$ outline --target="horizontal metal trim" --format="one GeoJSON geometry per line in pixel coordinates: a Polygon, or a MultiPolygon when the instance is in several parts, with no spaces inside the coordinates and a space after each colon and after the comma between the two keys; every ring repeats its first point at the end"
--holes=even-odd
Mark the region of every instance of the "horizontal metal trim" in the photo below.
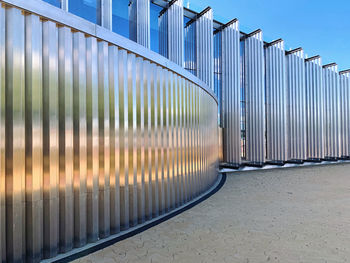
{"type": "MultiPolygon", "coordinates": [[[[160,13],[159,12],[159,17],[163,15],[172,5],[178,1],[179,0],[171,0],[170,2],[166,2],[165,5],[159,5],[159,6],[163,7],[163,11],[162,9],[160,13]]],[[[153,2],[152,3],[156,4],[158,3],[153,2]]]]}
{"type": "Polygon", "coordinates": [[[226,24],[222,24],[220,28],[217,28],[214,32],[214,34],[218,34],[216,33],[220,32],[231,25],[237,22],[238,22],[238,18],[235,18],[233,19],[227,23],[226,24]]]}
{"type": "Polygon", "coordinates": [[[271,42],[265,44],[265,47],[268,47],[278,43],[283,42],[283,40],[284,39],[281,38],[277,39],[271,42]]]}
{"type": "Polygon", "coordinates": [[[330,67],[337,66],[337,63],[333,63],[335,62],[331,63],[321,66],[323,67],[321,68],[326,68],[330,67]]]}
{"type": "Polygon", "coordinates": [[[302,47],[297,47],[299,48],[296,48],[292,50],[290,50],[285,52],[286,54],[287,55],[298,52],[303,50],[302,47]]]}
{"type": "Polygon", "coordinates": [[[260,29],[258,29],[252,32],[247,34],[247,37],[250,37],[262,32],[262,30],[260,29]]]}
{"type": "Polygon", "coordinates": [[[305,63],[306,62],[314,60],[319,59],[322,57],[320,55],[316,55],[305,59],[305,63]]]}
{"type": "Polygon", "coordinates": [[[68,12],[40,0],[1,0],[0,2],[13,6],[38,15],[47,19],[52,20],[61,25],[71,27],[86,34],[93,36],[97,38],[108,42],[135,54],[172,71],[182,76],[193,83],[199,86],[207,93],[218,103],[217,98],[213,91],[205,83],[195,76],[180,66],[157,53],[150,50],[137,43],[111,31],[68,12]]]}
{"type": "Polygon", "coordinates": [[[339,72],[339,74],[343,74],[350,73],[350,69],[345,69],[347,70],[343,70],[339,72]]]}
{"type": "Polygon", "coordinates": [[[254,32],[248,33],[244,33],[243,32],[244,36],[240,38],[241,41],[246,39],[252,36],[254,36],[254,35],[259,33],[263,31],[261,29],[257,29],[257,30],[252,31],[254,32]]]}
{"type": "Polygon", "coordinates": [[[196,13],[194,17],[193,18],[192,17],[190,21],[186,23],[186,27],[190,25],[196,21],[205,14],[212,9],[211,8],[209,5],[208,7],[207,7],[202,11],[200,13],[196,13]]]}

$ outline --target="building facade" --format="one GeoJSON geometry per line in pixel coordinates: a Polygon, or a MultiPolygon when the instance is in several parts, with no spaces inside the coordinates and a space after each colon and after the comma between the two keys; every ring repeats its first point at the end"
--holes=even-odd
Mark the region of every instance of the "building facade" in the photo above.
{"type": "Polygon", "coordinates": [[[282,39],[268,43],[264,42],[262,30],[246,33],[239,31],[239,22],[236,18],[225,25],[213,19],[213,10],[209,7],[199,13],[183,7],[183,0],[1,0],[0,19],[0,262],[37,262],[44,259],[53,259],[91,244],[108,240],[112,237],[165,215],[203,195],[217,182],[220,151],[227,166],[238,167],[244,165],[262,166],[267,163],[282,165],[286,162],[322,161],[349,157],[349,101],[350,76],[348,71],[339,72],[335,64],[322,66],[321,57],[307,58],[301,48],[286,51],[282,39]]]}

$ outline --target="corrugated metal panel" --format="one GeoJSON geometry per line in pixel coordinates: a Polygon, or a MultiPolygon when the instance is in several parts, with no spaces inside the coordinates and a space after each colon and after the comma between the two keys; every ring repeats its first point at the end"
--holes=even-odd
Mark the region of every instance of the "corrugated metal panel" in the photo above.
{"type": "Polygon", "coordinates": [[[130,23],[130,38],[140,44],[150,49],[150,0],[131,0],[129,6],[129,20],[133,22],[130,23]]]}
{"type": "Polygon", "coordinates": [[[213,59],[214,54],[213,29],[213,13],[212,9],[207,9],[196,21],[196,47],[197,69],[197,76],[202,80],[213,90],[214,90],[213,74],[214,70],[213,59]]]}
{"type": "Polygon", "coordinates": [[[181,66],[185,65],[184,64],[184,29],[183,0],[178,0],[171,2],[171,5],[166,10],[159,18],[160,40],[160,54],[166,57],[170,60],[181,66]]]}
{"type": "Polygon", "coordinates": [[[347,72],[340,72],[340,114],[341,136],[340,140],[341,144],[341,156],[344,157],[348,157],[350,156],[349,147],[349,137],[350,133],[349,132],[350,110],[350,71],[345,71],[347,72]]]}
{"type": "Polygon", "coordinates": [[[22,261],[26,258],[38,261],[103,238],[162,214],[192,199],[210,187],[217,177],[217,167],[218,155],[217,102],[207,91],[173,71],[133,53],[105,41],[47,20],[41,20],[37,15],[29,15],[16,8],[0,7],[0,33],[0,73],[0,131],[5,139],[0,143],[0,205],[0,233],[1,261],[22,261]]]}
{"type": "Polygon", "coordinates": [[[302,160],[306,159],[306,145],[307,147],[306,138],[306,105],[305,74],[304,50],[298,49],[287,53],[287,125],[288,147],[288,160],[302,160]]]}
{"type": "Polygon", "coordinates": [[[59,149],[58,114],[59,110],[58,103],[58,33],[56,23],[46,20],[43,24],[43,110],[43,174],[43,188],[44,194],[43,198],[44,202],[43,207],[45,221],[43,222],[44,230],[44,258],[54,257],[58,253],[59,233],[59,192],[57,186],[59,182],[59,149]]]}
{"type": "Polygon", "coordinates": [[[73,136],[73,145],[74,155],[73,160],[74,166],[73,178],[74,200],[74,244],[76,247],[80,247],[86,244],[87,240],[86,226],[87,214],[86,207],[87,209],[87,188],[86,184],[87,166],[87,139],[86,116],[86,43],[84,34],[80,32],[73,33],[73,136]]]}
{"type": "Polygon", "coordinates": [[[314,57],[306,60],[305,64],[306,86],[306,106],[307,114],[306,112],[307,124],[307,159],[315,159],[319,160],[324,158],[324,93],[321,61],[321,57],[314,57]]]}
{"type": "Polygon", "coordinates": [[[25,106],[26,114],[26,179],[26,223],[25,228],[31,230],[26,232],[26,243],[28,244],[26,248],[28,260],[38,261],[42,256],[43,234],[42,230],[43,218],[42,202],[43,196],[42,186],[43,174],[42,170],[43,160],[43,144],[42,142],[43,136],[41,127],[43,122],[42,115],[42,43],[37,41],[42,35],[42,24],[39,17],[34,15],[28,15],[25,19],[26,62],[25,66],[26,86],[25,106]]]}
{"type": "Polygon", "coordinates": [[[340,157],[340,136],[341,138],[340,129],[340,124],[339,120],[340,110],[339,103],[340,99],[339,94],[339,80],[338,67],[334,64],[324,66],[323,71],[323,76],[325,95],[325,133],[325,158],[336,158],[340,157]]]}
{"type": "Polygon", "coordinates": [[[87,81],[86,79],[87,119],[87,242],[94,242],[98,240],[99,236],[99,157],[99,133],[98,110],[98,67],[97,44],[96,38],[92,37],[86,37],[86,73],[87,81]]]}
{"type": "Polygon", "coordinates": [[[286,110],[286,73],[285,58],[284,41],[277,41],[272,43],[265,49],[266,71],[266,121],[267,159],[274,162],[283,162],[287,160],[287,144],[286,129],[287,125],[286,110]]]}
{"type": "Polygon", "coordinates": [[[261,164],[265,162],[265,91],[264,68],[264,52],[262,34],[260,30],[245,38],[244,65],[245,90],[246,106],[246,160],[251,163],[256,164],[261,164]]]}
{"type": "MultiPolygon", "coordinates": [[[[6,37],[5,33],[6,29],[5,9],[0,7],[0,134],[1,138],[5,138],[6,116],[6,89],[5,75],[6,52],[5,54],[6,46],[6,37]]],[[[0,233],[6,233],[6,208],[5,203],[6,189],[5,185],[6,181],[6,169],[5,165],[6,159],[5,144],[6,146],[5,140],[0,140],[0,233]]],[[[6,234],[0,234],[0,261],[4,262],[6,259],[6,234]]]]}
{"type": "Polygon", "coordinates": [[[58,63],[59,71],[59,105],[63,105],[59,109],[59,136],[60,143],[59,147],[60,171],[60,201],[60,230],[60,251],[69,251],[73,246],[73,226],[74,222],[73,195],[73,67],[73,41],[71,29],[67,27],[60,27],[58,32],[59,46],[59,59],[58,63]]]}
{"type": "Polygon", "coordinates": [[[241,164],[241,149],[240,140],[241,136],[240,125],[240,79],[240,47],[239,40],[240,42],[239,22],[235,21],[223,29],[220,34],[222,39],[221,52],[222,78],[222,116],[223,138],[223,149],[224,161],[230,163],[237,164],[241,164]]]}

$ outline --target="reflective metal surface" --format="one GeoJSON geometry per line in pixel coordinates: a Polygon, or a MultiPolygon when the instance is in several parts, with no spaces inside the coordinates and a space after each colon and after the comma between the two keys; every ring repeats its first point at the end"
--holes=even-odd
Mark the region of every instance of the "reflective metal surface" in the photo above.
{"type": "MultiPolygon", "coordinates": [[[[191,200],[209,188],[217,180],[218,152],[217,101],[206,85],[194,77],[186,78],[185,70],[176,73],[177,66],[166,60],[152,61],[143,56],[143,47],[139,53],[129,51],[111,42],[15,7],[3,5],[0,10],[0,132],[3,136],[0,142],[0,261],[39,261],[104,238],[163,214],[191,200]]],[[[108,34],[101,28],[102,36],[108,34]]]]}
{"type": "Polygon", "coordinates": [[[340,126],[341,130],[340,132],[341,136],[340,140],[341,144],[341,156],[344,157],[348,157],[350,156],[349,147],[349,137],[350,133],[349,129],[350,115],[350,72],[348,71],[342,71],[344,72],[340,72],[339,80],[340,90],[340,126]]]}
{"type": "Polygon", "coordinates": [[[287,125],[288,147],[288,160],[306,160],[306,155],[307,144],[306,141],[306,105],[305,74],[305,70],[304,53],[302,49],[296,49],[287,53],[286,59],[287,67],[286,65],[287,73],[287,125]]]}
{"type": "Polygon", "coordinates": [[[185,27],[185,68],[195,75],[200,79],[206,83],[214,91],[214,81],[213,77],[214,69],[214,65],[213,61],[214,57],[214,49],[213,26],[213,12],[211,8],[207,8],[198,15],[195,20],[189,22],[185,27]]]}
{"type": "Polygon", "coordinates": [[[130,38],[141,45],[148,48],[150,47],[150,0],[130,0],[129,9],[129,18],[132,23],[130,23],[130,38]]]}
{"type": "Polygon", "coordinates": [[[160,54],[161,54],[182,67],[184,63],[184,25],[183,4],[183,0],[177,0],[171,2],[169,8],[168,6],[159,18],[160,36],[160,54]]]}
{"type": "Polygon", "coordinates": [[[306,103],[307,117],[307,159],[315,159],[319,160],[325,158],[324,151],[324,91],[321,61],[321,57],[314,57],[305,60],[306,84],[306,97],[307,105],[306,103]]]}
{"type": "Polygon", "coordinates": [[[336,64],[331,64],[323,67],[323,81],[325,93],[325,153],[325,157],[334,158],[340,157],[340,140],[341,136],[340,131],[340,102],[339,79],[338,68],[336,64]]]}
{"type": "Polygon", "coordinates": [[[240,101],[241,97],[240,80],[240,56],[239,43],[240,39],[239,26],[239,22],[235,20],[225,26],[217,37],[221,37],[221,52],[219,55],[219,62],[222,68],[222,115],[223,137],[223,158],[225,162],[236,164],[241,164],[241,150],[240,139],[241,135],[240,126],[240,101]]]}
{"type": "Polygon", "coordinates": [[[265,91],[264,68],[265,68],[262,32],[258,30],[249,35],[245,40],[244,61],[245,94],[246,102],[246,110],[245,114],[246,118],[246,160],[254,164],[261,164],[265,162],[265,150],[266,146],[265,141],[265,91]]]}
{"type": "Polygon", "coordinates": [[[286,102],[286,69],[285,56],[284,43],[282,40],[278,40],[269,44],[268,45],[265,50],[265,60],[266,66],[265,70],[266,86],[266,122],[267,160],[275,162],[283,162],[287,160],[287,138],[286,133],[287,125],[286,110],[287,106],[286,102]]]}

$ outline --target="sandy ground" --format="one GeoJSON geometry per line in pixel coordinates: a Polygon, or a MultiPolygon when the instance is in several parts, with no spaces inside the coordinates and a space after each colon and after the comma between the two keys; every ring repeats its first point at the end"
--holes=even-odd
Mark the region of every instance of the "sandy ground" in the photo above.
{"type": "Polygon", "coordinates": [[[77,262],[185,262],[242,262],[246,263],[259,262],[350,262],[350,164],[337,164],[324,166],[244,172],[236,173],[228,175],[226,183],[222,189],[210,198],[193,208],[157,226],[105,249],[78,260],[77,262]]]}

